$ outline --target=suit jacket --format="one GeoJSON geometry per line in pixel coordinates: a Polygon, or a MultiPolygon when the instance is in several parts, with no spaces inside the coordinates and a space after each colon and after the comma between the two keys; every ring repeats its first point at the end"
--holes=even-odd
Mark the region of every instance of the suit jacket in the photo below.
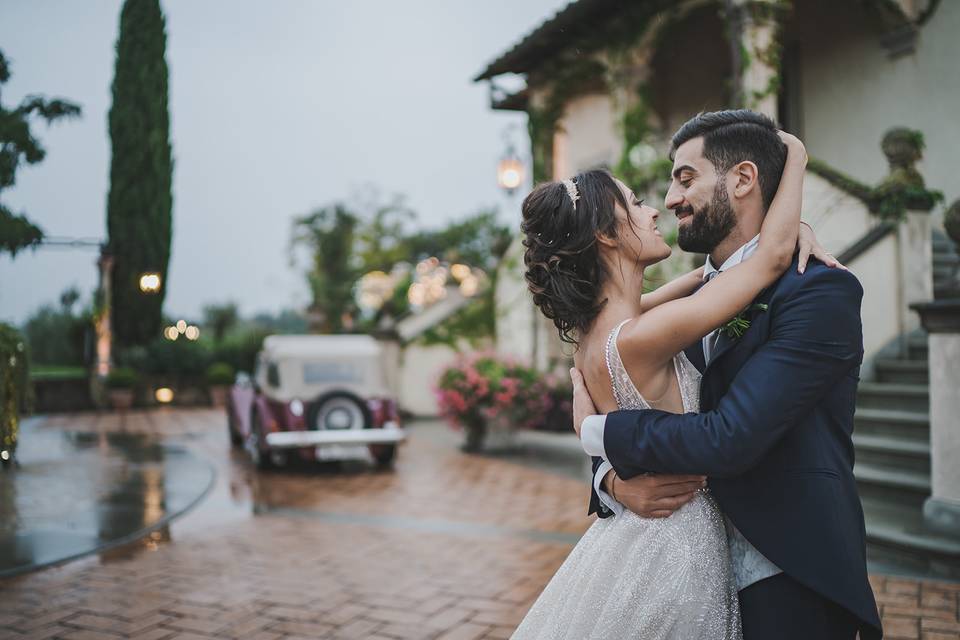
{"type": "MultiPolygon", "coordinates": [[[[796,258],[791,268],[755,300],[768,305],[767,312],[753,312],[751,326],[736,340],[721,334],[709,366],[705,365],[700,341],[686,351],[688,358],[702,371],[700,413],[674,414],[655,410],[614,412],[607,416],[603,442],[610,463],[621,478],[627,479],[644,472],[706,474],[717,503],[751,544],[789,576],[854,613],[861,621],[861,639],[881,638],[880,620],[866,571],[864,518],[853,474],[854,451],[851,437],[859,370],[863,354],[860,310],[863,288],[853,274],[812,260],[804,275],[798,274],[796,258]]],[[[603,517],[610,515],[593,490],[589,509],[603,517]]]]}

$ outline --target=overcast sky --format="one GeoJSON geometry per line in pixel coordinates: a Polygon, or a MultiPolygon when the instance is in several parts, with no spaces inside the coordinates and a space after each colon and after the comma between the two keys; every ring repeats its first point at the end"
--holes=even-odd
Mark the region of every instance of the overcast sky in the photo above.
{"type": "MultiPolygon", "coordinates": [[[[519,221],[519,198],[507,199],[495,185],[495,165],[504,150],[502,131],[510,122],[525,123],[524,116],[490,111],[486,85],[470,81],[486,64],[567,3],[563,0],[361,0],[350,2],[327,0],[162,0],[167,22],[171,128],[174,159],[172,253],[165,312],[197,320],[202,305],[235,300],[244,314],[305,304],[309,296],[302,275],[288,265],[290,218],[374,184],[385,193],[403,193],[425,226],[436,226],[489,206],[499,206],[504,220],[519,221]]],[[[49,154],[42,164],[20,170],[17,185],[0,196],[14,211],[25,212],[51,236],[104,238],[110,154],[107,121],[121,0],[0,0],[0,48],[11,62],[13,76],[0,97],[8,108],[31,92],[68,98],[83,106],[83,118],[34,128],[49,154]]],[[[96,252],[45,248],[0,258],[0,320],[20,323],[41,304],[54,303],[67,286],[78,285],[85,303],[96,283],[96,252]]],[[[522,127],[513,136],[521,143],[522,127]]]]}

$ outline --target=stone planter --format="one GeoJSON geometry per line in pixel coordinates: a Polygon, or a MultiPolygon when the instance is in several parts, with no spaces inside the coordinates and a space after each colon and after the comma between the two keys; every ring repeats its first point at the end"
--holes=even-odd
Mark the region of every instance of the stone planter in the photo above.
{"type": "Polygon", "coordinates": [[[464,425],[463,429],[465,437],[461,450],[466,453],[478,453],[482,452],[493,453],[506,453],[512,451],[516,448],[516,429],[504,422],[496,420],[492,421],[484,420],[471,424],[464,425]]]}
{"type": "Polygon", "coordinates": [[[230,387],[227,385],[213,385],[208,388],[211,403],[213,407],[221,408],[225,407],[227,403],[227,399],[230,387]]]}
{"type": "Polygon", "coordinates": [[[134,389],[116,388],[109,390],[108,395],[111,406],[114,410],[123,411],[130,409],[133,405],[134,401],[134,389]]]}
{"type": "Polygon", "coordinates": [[[486,440],[487,426],[486,422],[482,420],[468,423],[463,425],[463,429],[465,437],[461,450],[466,453],[478,453],[482,451],[485,440],[486,440]]]}

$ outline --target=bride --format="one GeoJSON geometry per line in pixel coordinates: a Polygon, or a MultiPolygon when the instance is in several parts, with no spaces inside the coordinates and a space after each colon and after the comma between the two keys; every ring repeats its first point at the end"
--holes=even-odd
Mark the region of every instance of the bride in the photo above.
{"type": "MultiPolygon", "coordinates": [[[[682,350],[736,316],[789,267],[798,240],[802,187],[807,154],[801,141],[780,131],[788,156],[779,188],[762,225],[758,248],[743,264],[731,268],[701,287],[701,268],[641,298],[644,269],[667,258],[672,253],[657,227],[658,211],[640,202],[627,186],[603,170],[588,171],[568,180],[540,185],[524,200],[522,230],[525,235],[526,277],[538,308],[557,325],[562,340],[578,345],[574,360],[599,411],[655,408],[676,413],[699,411],[699,374],[682,350]]],[[[687,503],[668,518],[643,518],[625,510],[619,516],[596,520],[567,558],[515,632],[513,639],[622,639],[740,640],[741,632],[737,592],[731,572],[723,514],[698,476],[687,503]]],[[[801,251],[823,253],[807,230],[800,237],[801,251]]]]}

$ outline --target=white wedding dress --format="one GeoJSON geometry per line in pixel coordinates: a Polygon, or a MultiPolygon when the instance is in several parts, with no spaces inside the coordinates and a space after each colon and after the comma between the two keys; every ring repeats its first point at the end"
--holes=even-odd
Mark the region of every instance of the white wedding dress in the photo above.
{"type": "MultiPolygon", "coordinates": [[[[569,555],[511,637],[515,640],[741,640],[741,632],[737,592],[731,571],[723,515],[708,491],[703,490],[670,517],[661,519],[644,519],[625,509],[620,515],[596,520],[569,555]]],[[[622,409],[650,409],[630,379],[615,344],[623,322],[611,332],[606,347],[606,357],[617,405],[622,409]]],[[[682,352],[673,359],[685,412],[699,411],[699,373],[682,352]]]]}

